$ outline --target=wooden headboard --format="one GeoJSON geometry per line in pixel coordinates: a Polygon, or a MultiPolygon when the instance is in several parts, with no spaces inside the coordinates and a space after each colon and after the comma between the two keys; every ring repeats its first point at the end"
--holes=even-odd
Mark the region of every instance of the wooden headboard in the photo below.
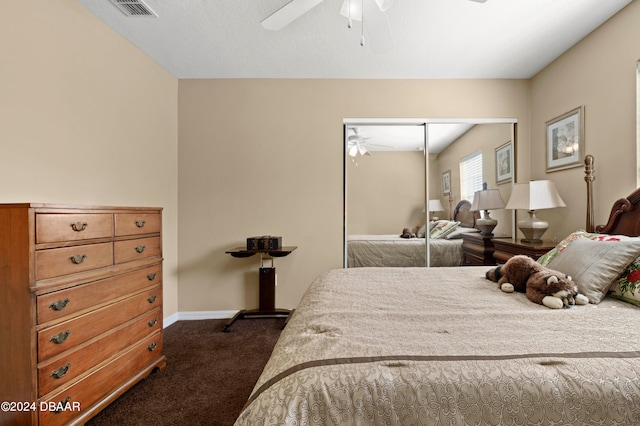
{"type": "Polygon", "coordinates": [[[470,211],[471,206],[471,202],[465,200],[461,200],[456,206],[454,211],[453,220],[459,221],[461,226],[465,227],[474,228],[476,220],[480,217],[480,211],[470,211]]]}
{"type": "Polygon", "coordinates": [[[633,193],[626,197],[618,200],[613,204],[607,223],[603,225],[594,226],[594,213],[593,202],[592,183],[595,178],[594,157],[588,154],[585,158],[585,180],[587,183],[587,208],[586,231],[607,234],[615,234],[631,236],[640,236],[640,188],[636,189],[633,193]]]}

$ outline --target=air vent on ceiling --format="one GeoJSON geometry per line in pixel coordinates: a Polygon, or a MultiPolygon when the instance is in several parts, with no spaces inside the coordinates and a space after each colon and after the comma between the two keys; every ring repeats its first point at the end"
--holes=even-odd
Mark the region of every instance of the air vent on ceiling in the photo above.
{"type": "Polygon", "coordinates": [[[158,15],[146,4],[141,0],[111,0],[112,3],[122,12],[127,16],[132,17],[158,17],[158,15]]]}

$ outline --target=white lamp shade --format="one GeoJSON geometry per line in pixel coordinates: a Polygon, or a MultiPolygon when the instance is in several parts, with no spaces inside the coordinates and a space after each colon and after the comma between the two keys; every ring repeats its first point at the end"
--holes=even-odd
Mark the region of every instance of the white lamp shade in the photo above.
{"type": "Polygon", "coordinates": [[[518,183],[514,184],[511,196],[505,208],[510,209],[539,210],[560,207],[565,207],[566,205],[560,196],[553,181],[544,180],[532,181],[528,183],[518,183]]]}
{"type": "Polygon", "coordinates": [[[535,214],[535,210],[546,209],[560,207],[565,207],[566,205],[558,193],[554,182],[547,180],[533,181],[528,183],[514,184],[512,194],[507,204],[506,209],[523,209],[529,211],[529,217],[518,222],[518,228],[526,237],[521,241],[536,244],[542,243],[542,236],[548,228],[549,224],[545,221],[537,218],[535,214]]]}
{"type": "Polygon", "coordinates": [[[435,199],[431,200],[428,200],[428,211],[433,212],[437,212],[444,211],[444,207],[439,199],[435,199]]]}
{"type": "Polygon", "coordinates": [[[505,203],[501,196],[500,191],[496,189],[490,190],[475,191],[474,196],[470,210],[472,211],[485,210],[501,209],[505,207],[505,203]]]}

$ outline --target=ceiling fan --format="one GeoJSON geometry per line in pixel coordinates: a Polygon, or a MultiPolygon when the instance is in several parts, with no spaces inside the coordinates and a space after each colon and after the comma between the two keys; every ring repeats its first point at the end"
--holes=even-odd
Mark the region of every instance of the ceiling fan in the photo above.
{"type": "Polygon", "coordinates": [[[366,148],[365,144],[369,137],[360,136],[358,132],[358,128],[353,127],[348,129],[354,133],[348,136],[347,140],[348,148],[348,155],[355,158],[358,154],[363,155],[371,156],[371,152],[366,148]]]}
{"type": "MultiPolygon", "coordinates": [[[[385,13],[393,4],[396,0],[344,0],[340,13],[348,19],[348,27],[351,28],[353,20],[362,22],[360,45],[365,46],[365,31],[374,53],[383,53],[392,49],[393,43],[389,23],[385,13]]],[[[324,1],[325,0],[292,0],[261,21],[261,25],[266,29],[276,31],[280,30],[324,1]]],[[[480,3],[484,3],[488,0],[469,0],[480,3]]]]}
{"type": "Polygon", "coordinates": [[[349,127],[348,131],[353,132],[347,138],[347,152],[350,157],[356,157],[357,155],[361,155],[372,156],[371,152],[367,146],[375,146],[387,148],[395,148],[389,145],[374,144],[367,142],[371,137],[362,136],[359,131],[359,128],[355,127],[349,127]]]}

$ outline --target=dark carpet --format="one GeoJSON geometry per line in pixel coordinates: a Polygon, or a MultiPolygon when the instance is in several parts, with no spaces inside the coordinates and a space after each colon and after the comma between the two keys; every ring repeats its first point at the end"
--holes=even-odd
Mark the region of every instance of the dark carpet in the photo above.
{"type": "Polygon", "coordinates": [[[167,359],[167,367],[162,371],[153,373],[133,387],[90,421],[86,426],[171,425],[200,425],[229,426],[233,424],[249,396],[280,334],[284,319],[280,318],[241,319],[233,324],[230,332],[223,332],[225,320],[178,321],[164,330],[164,353],[167,359]]]}

